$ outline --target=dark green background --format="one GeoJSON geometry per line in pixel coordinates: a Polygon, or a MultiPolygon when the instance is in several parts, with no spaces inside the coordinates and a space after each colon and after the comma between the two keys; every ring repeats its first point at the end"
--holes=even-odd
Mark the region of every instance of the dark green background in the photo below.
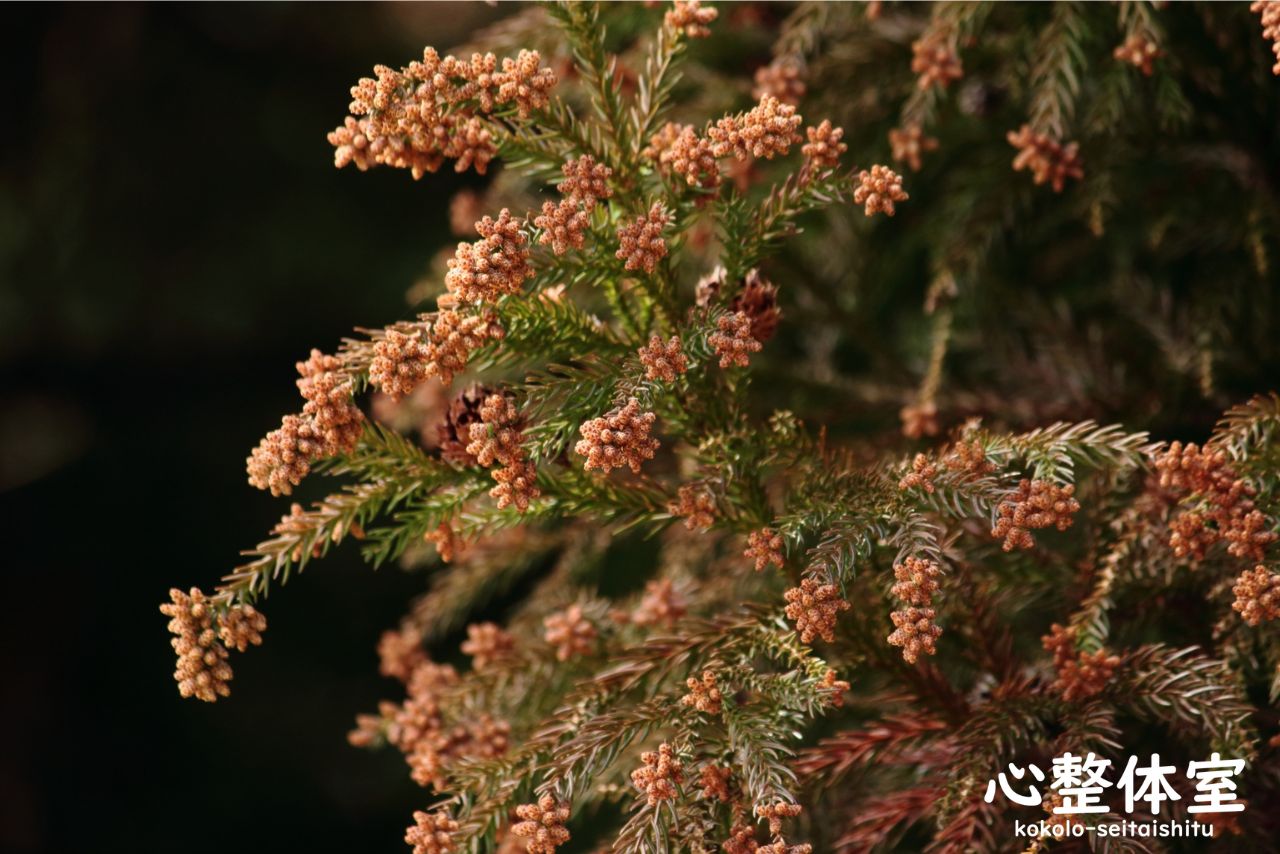
{"type": "Polygon", "coordinates": [[[344,118],[348,88],[376,62],[405,63],[429,43],[449,48],[498,12],[482,5],[81,5],[5,8],[2,56],[5,115],[0,142],[0,526],[5,532],[2,640],[4,749],[0,749],[0,850],[10,852],[403,851],[402,829],[426,799],[397,755],[358,752],[343,741],[354,715],[395,690],[376,674],[375,642],[422,583],[390,567],[373,578],[352,549],[344,549],[264,607],[271,621],[267,645],[237,658],[233,696],[215,706],[179,699],[161,604],[170,585],[211,587],[289,506],[246,485],[242,459],[280,415],[297,408],[293,364],[313,346],[331,348],[355,324],[377,325],[406,315],[405,291],[447,235],[447,198],[463,182],[449,171],[415,184],[404,171],[335,171],[325,133],[344,118]]]}

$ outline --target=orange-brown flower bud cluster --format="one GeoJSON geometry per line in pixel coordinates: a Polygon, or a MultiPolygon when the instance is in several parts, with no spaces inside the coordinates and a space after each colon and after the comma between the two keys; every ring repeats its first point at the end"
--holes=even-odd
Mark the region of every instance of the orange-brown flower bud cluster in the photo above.
{"type": "Polygon", "coordinates": [[[917,453],[913,460],[911,470],[901,478],[898,485],[901,490],[906,490],[918,487],[928,493],[932,493],[936,490],[932,480],[936,475],[938,470],[936,465],[930,462],[929,458],[921,453],[917,453]]]}
{"type": "Polygon", "coordinates": [[[405,842],[413,847],[413,854],[449,854],[457,849],[452,835],[457,832],[459,825],[443,810],[431,813],[418,810],[413,813],[415,825],[406,829],[405,842]]]}
{"type": "Polygon", "coordinates": [[[1081,507],[1073,497],[1074,485],[1059,486],[1049,481],[1041,480],[1032,481],[1024,479],[1020,482],[1016,492],[997,506],[998,517],[992,532],[993,538],[1005,540],[1002,547],[1004,551],[1011,551],[1015,548],[1030,549],[1036,544],[1030,530],[1055,527],[1060,531],[1066,531],[1073,523],[1073,516],[1081,507]]]}
{"type": "Polygon", "coordinates": [[[936,653],[936,641],[943,631],[934,622],[937,613],[932,606],[934,594],[939,590],[938,578],[943,574],[935,562],[909,556],[903,563],[894,565],[896,583],[892,586],[891,594],[906,606],[890,614],[895,630],[886,638],[889,644],[901,647],[904,660],[914,664],[921,654],[932,655],[936,653]]]}
{"type": "Polygon", "coordinates": [[[1061,144],[1047,134],[1033,131],[1029,125],[1024,124],[1020,129],[1007,134],[1008,143],[1019,150],[1012,163],[1014,171],[1031,170],[1035,185],[1049,183],[1055,192],[1061,192],[1068,178],[1078,180],[1083,178],[1083,168],[1077,143],[1061,144]]]}
{"type": "Polygon", "coordinates": [[[380,674],[407,683],[414,672],[428,661],[421,633],[413,627],[407,626],[399,630],[388,630],[382,634],[377,647],[380,674]]]}
{"type": "Polygon", "coordinates": [[[563,662],[578,656],[590,654],[594,650],[597,634],[597,630],[590,620],[586,618],[581,607],[575,604],[562,611],[550,615],[544,619],[545,641],[556,649],[556,659],[563,662]]]}
{"type": "Polygon", "coordinates": [[[784,597],[788,604],[785,609],[786,617],[794,622],[803,642],[811,643],[817,636],[828,642],[834,642],[834,632],[838,614],[850,608],[850,604],[841,598],[835,584],[820,584],[812,578],[804,578],[799,587],[785,591],[784,597]]]}
{"type": "Polygon", "coordinates": [[[1250,626],[1258,626],[1261,622],[1280,619],[1280,575],[1271,571],[1261,564],[1251,570],[1247,570],[1239,576],[1233,587],[1235,599],[1232,606],[1250,626]]]}
{"type": "Polygon", "coordinates": [[[816,127],[807,127],[805,131],[808,141],[803,145],[801,150],[811,170],[819,172],[834,169],[839,166],[839,159],[847,150],[847,145],[842,141],[843,129],[837,126],[833,126],[829,120],[825,119],[816,127]]]}
{"type": "Polygon", "coordinates": [[[514,637],[493,622],[467,625],[467,639],[461,644],[461,651],[465,654],[471,656],[474,669],[483,670],[491,668],[494,664],[509,658],[514,650],[514,637]]]}
{"type": "Polygon", "coordinates": [[[219,635],[223,643],[230,649],[245,652],[250,645],[261,645],[263,641],[261,633],[267,629],[267,621],[264,615],[249,604],[231,606],[219,619],[219,635]]]}
{"type": "Polygon", "coordinates": [[[784,558],[783,553],[784,541],[782,536],[769,527],[765,527],[756,531],[750,532],[747,539],[748,545],[743,556],[754,561],[756,571],[762,571],[767,565],[771,564],[780,569],[784,566],[784,558]]]}
{"type": "Polygon", "coordinates": [[[599,469],[606,474],[616,468],[627,466],[635,473],[639,472],[643,462],[653,458],[660,444],[658,440],[650,435],[656,416],[653,412],[641,412],[638,401],[632,397],[626,405],[604,416],[589,420],[579,427],[582,438],[575,446],[576,453],[587,458],[584,465],[586,470],[599,469]]]}
{"type": "Polygon", "coordinates": [[[1280,75],[1280,0],[1254,0],[1250,7],[1251,11],[1260,15],[1263,37],[1273,41],[1272,49],[1277,60],[1272,70],[1275,75],[1280,75]]]}
{"type": "Polygon", "coordinates": [[[1115,59],[1133,66],[1138,69],[1146,76],[1151,76],[1154,70],[1153,65],[1154,61],[1162,55],[1160,48],[1149,36],[1139,33],[1135,33],[1128,36],[1125,41],[1114,49],[1113,54],[1115,59]]]}
{"type": "Polygon", "coordinates": [[[719,11],[710,6],[703,6],[700,0],[674,0],[672,7],[665,15],[664,19],[667,26],[682,32],[689,38],[707,38],[710,34],[709,24],[717,18],[719,11]]]}
{"type": "Polygon", "coordinates": [[[664,344],[661,338],[656,334],[650,337],[649,343],[638,350],[639,360],[645,368],[645,375],[648,380],[659,380],[669,383],[674,382],[677,376],[687,371],[687,360],[683,352],[681,339],[677,336],[673,336],[664,344]]]}
{"type": "Polygon", "coordinates": [[[456,300],[466,303],[494,302],[502,296],[519,293],[523,282],[534,273],[528,263],[530,252],[527,238],[523,231],[524,222],[513,217],[508,209],[503,208],[496,221],[487,215],[474,226],[482,239],[470,244],[460,242],[454,257],[448,261],[448,269],[444,282],[456,300]]]}
{"type": "Polygon", "coordinates": [[[268,433],[247,459],[246,466],[250,484],[259,489],[269,489],[273,495],[288,495],[307,475],[313,462],[329,455],[325,452],[329,447],[322,432],[309,417],[288,414],[282,420],[281,427],[268,433]]]}
{"type": "Polygon", "coordinates": [[[669,223],[671,218],[660,203],[654,203],[646,215],[637,217],[633,222],[621,225],[617,232],[619,247],[615,254],[616,257],[625,261],[624,268],[629,271],[642,269],[647,273],[652,273],[661,259],[667,255],[667,248],[662,235],[663,230],[669,223]]]}
{"type": "Polygon", "coordinates": [[[787,153],[792,145],[801,142],[802,138],[798,132],[802,119],[793,106],[784,103],[767,94],[748,112],[735,116],[726,116],[707,128],[706,135],[712,144],[712,153],[718,158],[732,154],[739,159],[751,157],[769,159],[787,153]]]}
{"type": "Polygon", "coordinates": [[[717,678],[714,672],[706,669],[699,680],[697,677],[689,677],[685,682],[690,692],[681,698],[682,704],[707,714],[716,715],[720,713],[722,709],[723,696],[717,685],[717,678]]]}
{"type": "Polygon", "coordinates": [[[802,811],[801,805],[782,801],[765,804],[757,804],[754,810],[756,817],[767,821],[770,833],[775,836],[781,833],[783,821],[798,816],[802,811]]]}
{"type": "Polygon", "coordinates": [[[730,786],[731,774],[731,768],[709,764],[703,766],[700,771],[698,784],[701,789],[701,797],[708,800],[717,800],[725,803],[732,801],[732,794],[730,786]]]}
{"type": "Polygon", "coordinates": [[[677,787],[683,782],[683,764],[675,755],[674,750],[669,744],[663,743],[656,752],[649,751],[640,755],[643,766],[633,771],[631,777],[634,786],[645,795],[649,806],[655,806],[661,802],[675,799],[678,791],[677,787]]]}
{"type": "Polygon", "coordinates": [[[913,57],[911,65],[912,72],[918,75],[918,88],[923,91],[935,86],[945,89],[954,81],[963,78],[963,65],[947,32],[930,32],[912,44],[913,57]]]}
{"type": "Polygon", "coordinates": [[[498,465],[491,474],[496,484],[490,491],[500,509],[514,504],[521,513],[526,512],[530,501],[542,494],[536,483],[536,469],[527,459],[523,444],[523,420],[510,399],[500,394],[491,394],[480,408],[481,421],[470,425],[470,441],[466,450],[483,466],[490,467],[498,465]]]}
{"type": "Polygon", "coordinates": [[[906,163],[912,171],[919,171],[922,167],[922,154],[936,150],[939,146],[938,140],[925,135],[919,124],[909,124],[903,127],[891,129],[888,134],[891,147],[893,161],[906,163]]]}
{"type": "Polygon", "coordinates": [[[996,471],[996,465],[987,459],[985,449],[979,442],[973,441],[958,440],[952,445],[941,461],[943,467],[950,471],[972,477],[981,477],[996,471]]]}
{"type": "Polygon", "coordinates": [[[761,100],[766,96],[770,96],[786,104],[794,106],[798,105],[806,92],[803,67],[798,60],[790,57],[783,57],[757,69],[754,76],[753,99],[761,100]]]}
{"type": "Polygon", "coordinates": [[[1179,557],[1189,556],[1201,560],[1209,547],[1222,540],[1228,541],[1227,551],[1231,556],[1257,561],[1263,560],[1266,550],[1278,537],[1270,521],[1254,504],[1256,489],[1237,474],[1224,450],[1174,442],[1154,460],[1160,486],[1176,493],[1187,493],[1201,500],[1200,508],[1184,511],[1171,522],[1170,545],[1179,557]]]}
{"type": "Polygon", "coordinates": [[[717,331],[708,336],[708,341],[719,356],[719,364],[721,368],[738,367],[748,367],[750,354],[762,350],[762,345],[752,333],[752,318],[740,310],[719,316],[717,320],[717,331]]]}
{"type": "Polygon", "coordinates": [[[1043,648],[1052,653],[1057,676],[1053,686],[1066,702],[1073,702],[1094,696],[1104,690],[1121,661],[1118,656],[1110,655],[1103,648],[1092,653],[1078,652],[1076,646],[1076,630],[1053,623],[1050,634],[1042,638],[1043,648]]]}
{"type": "Polygon", "coordinates": [[[679,487],[676,498],[670,501],[667,506],[667,511],[674,516],[683,517],[685,527],[690,530],[710,528],[714,523],[717,512],[715,498],[708,490],[695,484],[684,484],[679,487]]]}
{"type": "Polygon", "coordinates": [[[670,628],[688,612],[687,604],[683,596],[676,589],[672,580],[665,579],[646,581],[646,592],[638,606],[630,618],[633,623],[640,626],[661,625],[670,628]]]}
{"type": "Polygon", "coordinates": [[[525,846],[528,854],[555,854],[557,848],[570,840],[570,833],[564,825],[570,818],[570,809],[568,805],[560,802],[550,795],[542,795],[536,804],[525,804],[515,807],[516,816],[521,820],[511,827],[512,834],[526,841],[525,846]]]}
{"type": "Polygon", "coordinates": [[[902,432],[905,437],[913,439],[937,435],[940,429],[936,403],[931,400],[906,404],[899,411],[902,432]]]}
{"type": "Polygon", "coordinates": [[[182,698],[193,697],[211,703],[230,694],[229,683],[233,676],[232,670],[227,661],[229,654],[227,649],[218,639],[218,634],[214,628],[214,611],[211,604],[198,588],[192,588],[189,594],[175,588],[170,590],[170,603],[160,605],[161,614],[169,617],[168,630],[176,636],[170,642],[177,655],[177,664],[174,674],[182,698]]]}
{"type": "Polygon", "coordinates": [[[901,176],[888,167],[881,165],[873,165],[871,170],[862,170],[857,177],[857,185],[854,189],[853,198],[855,203],[864,205],[864,214],[869,217],[879,212],[883,212],[889,216],[895,215],[895,203],[908,200],[909,196],[903,189],[901,176]]]}
{"type": "Polygon", "coordinates": [[[597,164],[592,157],[585,155],[575,160],[569,160],[562,168],[564,178],[557,187],[564,198],[558,203],[544,202],[541,216],[535,217],[534,226],[540,230],[539,243],[552,245],[553,254],[560,255],[572,248],[581,248],[590,225],[591,213],[599,200],[610,197],[612,193],[607,181],[613,170],[602,164],[597,164]]]}
{"type": "Polygon", "coordinates": [[[374,78],[363,78],[352,90],[351,115],[327,137],[335,149],[335,164],[339,169],[353,162],[361,172],[376,164],[410,169],[415,179],[438,170],[446,159],[456,159],[455,169],[460,172],[472,166],[482,175],[497,151],[492,133],[476,112],[488,113],[500,106],[514,106],[522,118],[547,104],[556,74],[541,65],[537,51],[521,51],[516,58],[504,58],[500,67],[494,54],[474,54],[468,61],[449,56],[441,57],[432,47],[425,48],[423,59],[399,70],[376,65],[374,78]]]}

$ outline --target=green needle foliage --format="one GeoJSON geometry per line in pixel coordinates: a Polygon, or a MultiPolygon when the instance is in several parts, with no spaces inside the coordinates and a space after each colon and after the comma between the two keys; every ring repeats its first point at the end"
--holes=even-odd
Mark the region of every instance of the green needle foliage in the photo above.
{"type": "MultiPolygon", "coordinates": [[[[454,57],[377,70],[353,89],[352,115],[331,137],[339,166],[497,170],[486,190],[453,201],[481,234],[413,293],[419,313],[299,363],[303,404],[248,460],[252,482],[280,493],[333,478],[327,497],[293,509],[208,598],[175,592],[171,615],[183,694],[226,696],[228,648],[261,641],[243,628],[270,591],[350,539],[373,567],[394,560],[423,571],[423,593],[379,645],[382,673],[403,683],[402,696],[359,718],[352,744],[402,750],[426,805],[405,837],[417,853],[602,847],[619,852],[1009,851],[1015,820],[1038,821],[1047,813],[982,796],[999,771],[1092,751],[1122,766],[1126,754],[1156,753],[1182,767],[1215,751],[1248,763],[1236,783],[1248,809],[1216,827],[1244,850],[1260,850],[1279,833],[1280,574],[1276,574],[1280,400],[1265,386],[1278,375],[1276,245],[1280,94],[1255,17],[1244,4],[938,3],[733,6],[561,3],[519,9],[454,57]]],[[[1162,850],[1165,840],[1095,839],[1109,850],[1162,850]]],[[[1189,790],[1168,805],[1175,820],[1192,819],[1189,790]]]]}

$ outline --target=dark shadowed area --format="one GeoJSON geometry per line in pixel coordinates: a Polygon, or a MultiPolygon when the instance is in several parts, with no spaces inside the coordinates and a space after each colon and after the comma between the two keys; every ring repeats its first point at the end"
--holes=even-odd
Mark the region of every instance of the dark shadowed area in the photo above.
{"type": "Polygon", "coordinates": [[[0,850],[13,852],[402,851],[401,826],[422,798],[399,757],[356,751],[342,741],[355,712],[372,706],[385,689],[374,667],[377,634],[395,621],[416,582],[392,567],[375,576],[346,548],[270,604],[272,642],[237,662],[234,697],[215,706],[180,699],[170,676],[173,660],[159,606],[173,582],[209,587],[289,506],[246,486],[242,460],[276,416],[292,408],[292,364],[314,346],[332,348],[353,323],[381,324],[406,313],[404,292],[448,236],[445,199],[462,181],[449,172],[417,184],[401,171],[335,171],[325,134],[346,115],[346,89],[376,61],[401,62],[429,43],[451,46],[497,12],[480,4],[391,5],[18,6],[6,10],[2,84],[9,113],[0,149],[0,495],[5,529],[4,718],[9,743],[0,754],[0,850]]]}

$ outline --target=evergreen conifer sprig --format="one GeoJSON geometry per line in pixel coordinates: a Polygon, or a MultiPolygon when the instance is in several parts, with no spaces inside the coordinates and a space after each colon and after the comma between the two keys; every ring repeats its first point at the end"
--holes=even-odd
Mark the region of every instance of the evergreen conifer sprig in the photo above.
{"type": "Polygon", "coordinates": [[[1275,359],[1274,203],[1267,152],[1280,138],[1273,81],[1243,10],[1141,4],[802,4],[784,11],[678,1],[663,9],[558,2],[516,12],[455,57],[435,52],[357,82],[345,122],[330,135],[338,167],[501,172],[452,208],[476,228],[418,295],[435,301],[407,319],[358,333],[299,364],[299,405],[246,461],[251,483],[284,495],[332,478],[328,496],[294,507],[211,595],[170,593],[180,690],[211,701],[227,694],[229,648],[254,644],[266,594],[349,538],[373,567],[392,561],[426,572],[423,591],[377,645],[380,672],[401,685],[348,735],[353,745],[400,750],[427,807],[405,837],[416,853],[554,850],[587,842],[632,852],[1000,851],[1023,815],[983,799],[984,784],[1003,768],[1088,751],[1116,758],[1152,743],[1182,765],[1214,751],[1247,760],[1238,830],[1248,845],[1275,838],[1280,585],[1277,569],[1280,398],[1259,394],[1275,359]]]}

